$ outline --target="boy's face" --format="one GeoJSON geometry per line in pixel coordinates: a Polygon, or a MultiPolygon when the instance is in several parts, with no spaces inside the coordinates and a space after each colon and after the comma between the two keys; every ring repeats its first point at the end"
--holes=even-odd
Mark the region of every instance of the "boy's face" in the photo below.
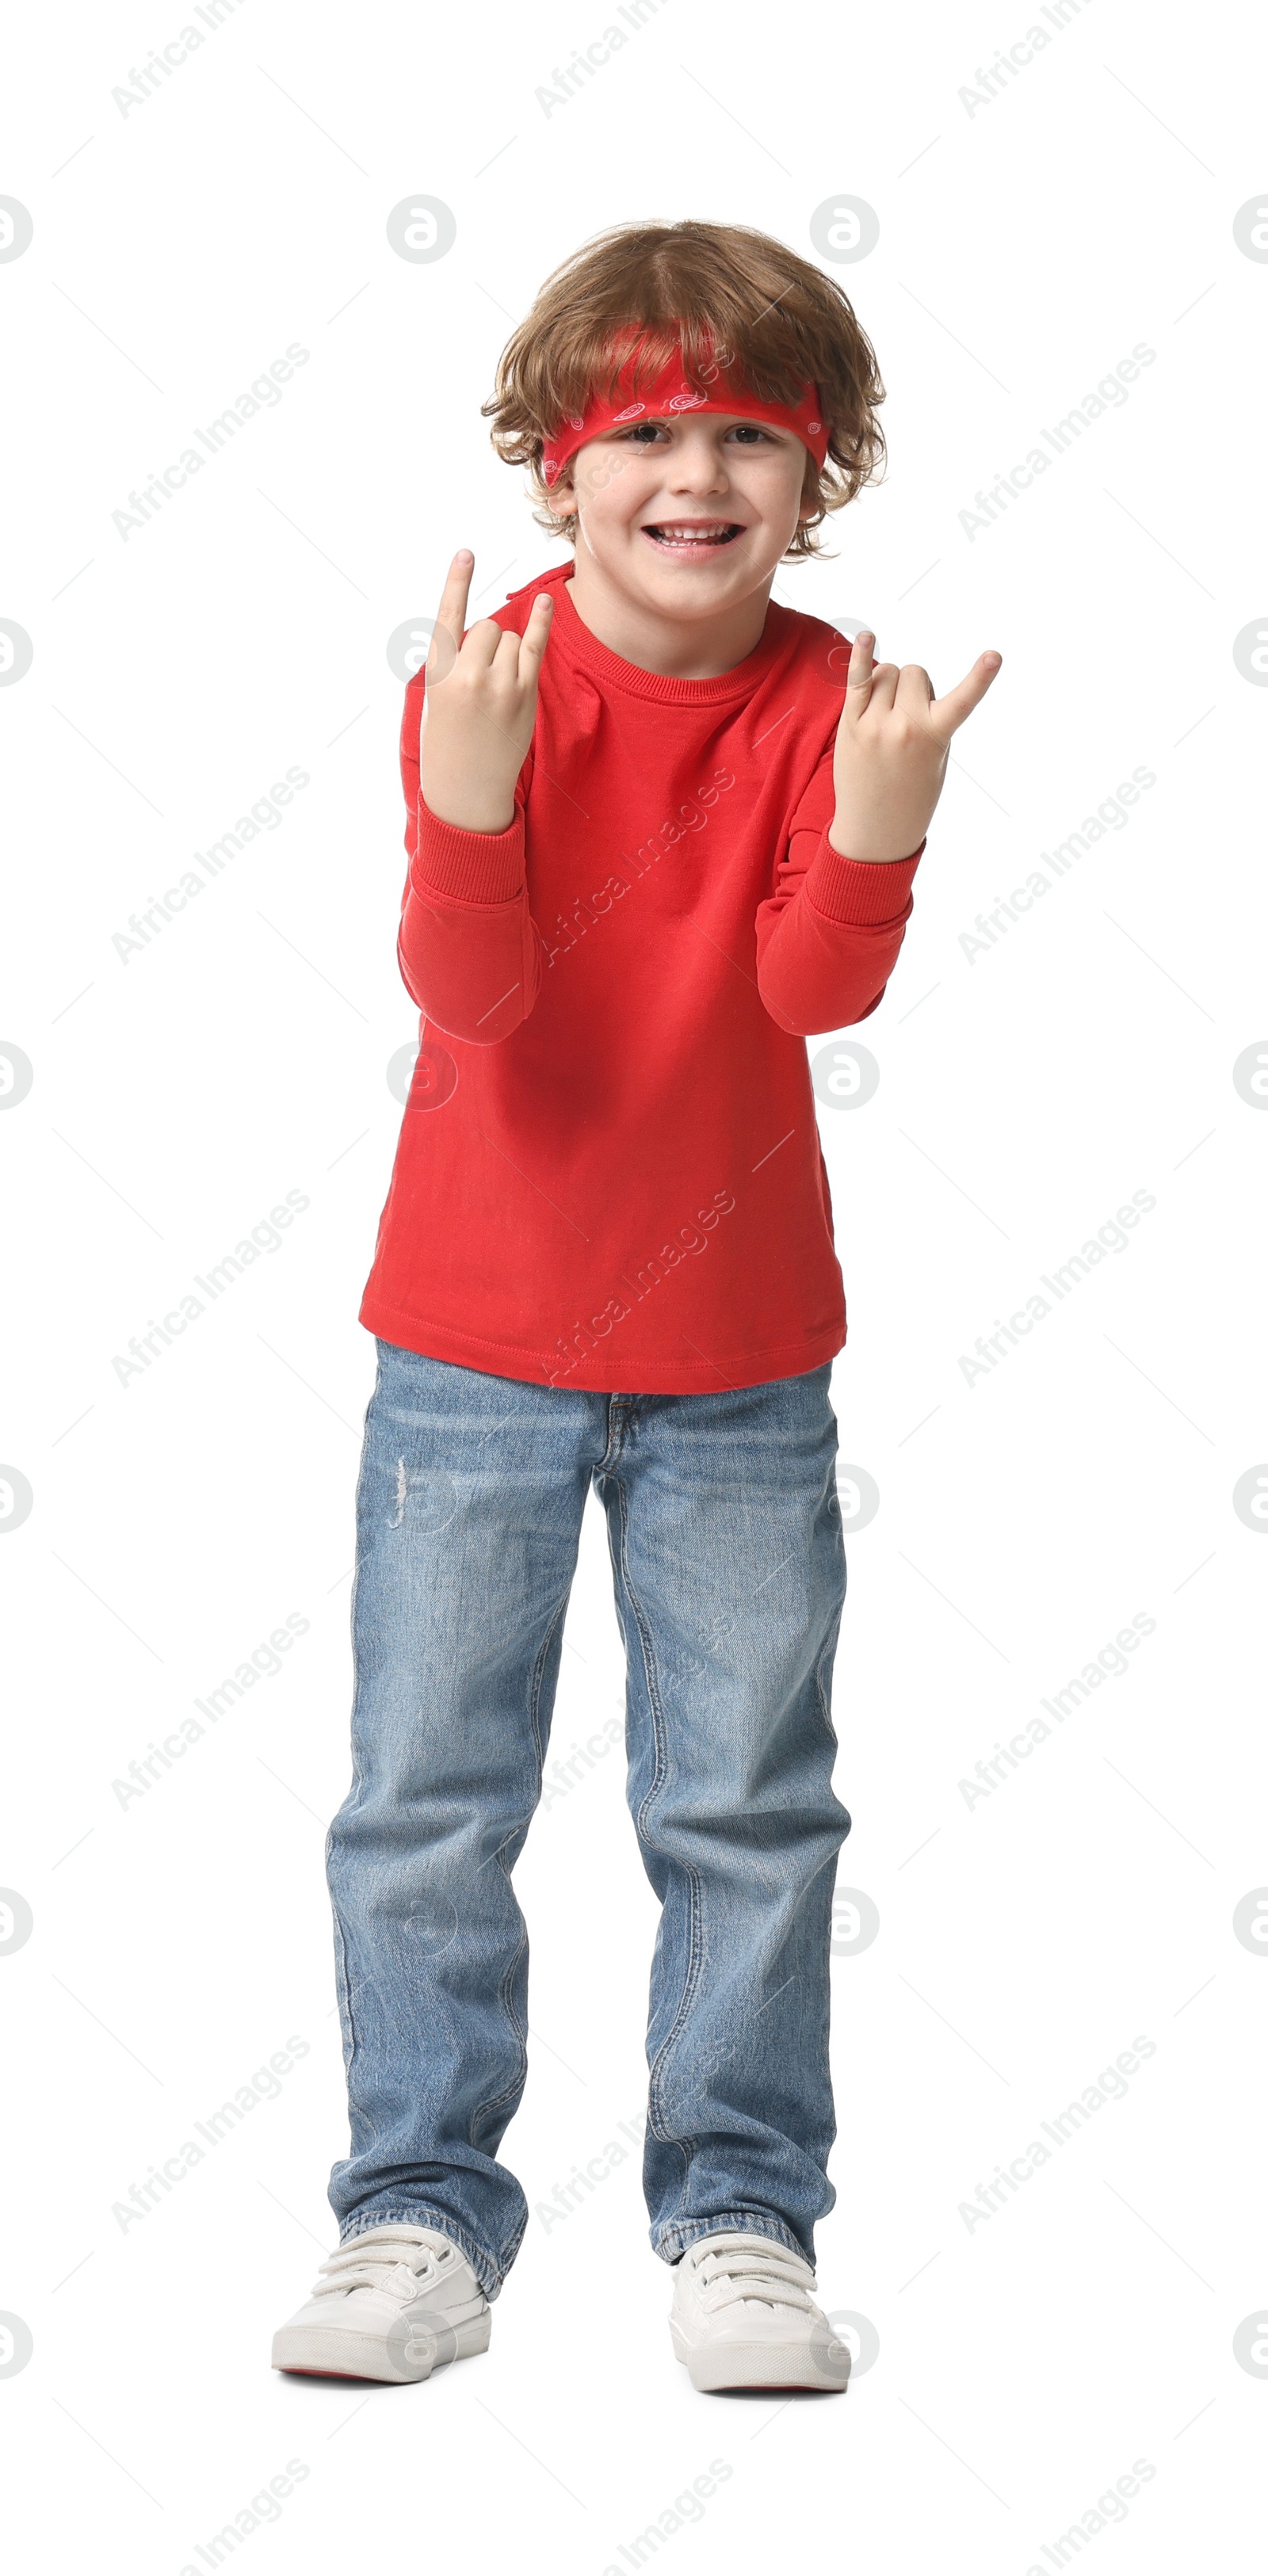
{"type": "Polygon", "coordinates": [[[764,595],[809,505],[802,503],[808,453],[795,434],[746,417],[700,414],[639,421],[631,428],[606,432],[580,447],[550,494],[550,505],[561,518],[577,514],[576,540],[579,563],[585,555],[634,604],[675,621],[715,617],[757,592],[764,595]]]}

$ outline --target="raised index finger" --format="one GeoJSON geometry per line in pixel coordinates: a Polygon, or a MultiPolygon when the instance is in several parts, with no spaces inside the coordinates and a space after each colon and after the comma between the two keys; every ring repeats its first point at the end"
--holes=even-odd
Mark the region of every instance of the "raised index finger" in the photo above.
{"type": "Polygon", "coordinates": [[[462,548],[453,557],[442,593],[427,659],[427,672],[432,681],[443,678],[451,667],[461,645],[465,629],[467,603],[474,566],[474,555],[470,549],[462,548]]]}

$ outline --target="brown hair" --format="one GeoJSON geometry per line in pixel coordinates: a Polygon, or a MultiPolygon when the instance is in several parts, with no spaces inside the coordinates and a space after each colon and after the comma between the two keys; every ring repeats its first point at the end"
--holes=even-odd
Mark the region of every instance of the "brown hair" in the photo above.
{"type": "Polygon", "coordinates": [[[823,468],[807,453],[803,501],[811,506],[787,550],[790,559],[822,552],[812,531],[879,477],[887,449],[876,411],[886,397],[873,348],[837,282],[774,238],[750,228],[688,220],[615,226],[581,247],[550,275],[499,359],[494,394],[482,407],[497,454],[507,463],[529,466],[537,523],[557,535],[573,535],[576,525],[549,510],[542,468],[543,443],[568,413],[581,411],[592,392],[613,392],[633,324],[642,332],[635,382],[648,382],[681,353],[687,380],[697,392],[709,392],[709,360],[725,353],[760,399],[794,402],[805,382],[815,383],[830,439],[823,468]]]}

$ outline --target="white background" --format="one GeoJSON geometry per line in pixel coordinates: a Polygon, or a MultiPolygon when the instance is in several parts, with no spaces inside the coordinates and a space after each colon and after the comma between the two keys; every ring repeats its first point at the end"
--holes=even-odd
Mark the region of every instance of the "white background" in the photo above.
{"type": "MultiPolygon", "coordinates": [[[[611,19],[604,0],[554,13],[243,5],[126,117],[110,94],[184,23],[169,7],[27,11],[8,26],[2,189],[31,209],[32,245],[0,272],[7,347],[5,616],[32,637],[32,668],[0,697],[11,814],[1,1035],[34,1065],[30,1094],[0,1119],[10,1251],[2,1437],[35,1502],[1,1547],[16,1679],[0,1880],[32,1908],[33,1934],[0,1962],[10,2019],[3,2310],[30,2328],[33,2356],[0,2389],[15,2435],[13,2560],[177,2575],[235,2516],[250,2570],[402,2563],[715,2570],[842,2555],[870,2570],[1022,2575],[1140,2459],[1155,2474],[1077,2553],[1122,2570],[1244,2562],[1268,2387],[1233,2351],[1268,2287],[1262,2236],[1264,1956],[1234,1937],[1233,1907],[1267,1878],[1256,1586],[1268,1553],[1232,1506],[1234,1481],[1268,1453],[1262,1374],[1264,1114],[1234,1088],[1233,1061],[1266,1036],[1259,694],[1232,649],[1263,612],[1263,264],[1238,249],[1233,217],[1262,186],[1264,63],[1251,18],[1091,1],[986,105],[959,95],[1039,14],[1014,6],[800,13],[672,0],[550,115],[534,93],[611,19]],[[989,645],[1005,667],[957,745],[892,989],[863,1034],[882,1079],[858,1111],[821,1110],[852,1329],[833,1381],[844,1456],[877,1479],[881,1509],[855,1540],[836,1684],[840,1791],[856,1818],[840,1874],[879,1908],[879,1937],[833,1963],[838,2205],[818,2238],[823,2302],[869,2319],[881,2349],[843,2402],[696,2397],[671,2355],[634,2155],[564,2222],[533,2218],[483,2360],[394,2392],[277,2379],[267,2349],[334,2237],[325,2179],[347,2142],[321,1843],[346,1787],[353,1492],[374,1344],[355,1319],[401,1116],[385,1067],[418,1033],[393,957],[404,864],[391,632],[434,609],[452,547],[471,542],[486,607],[555,558],[478,415],[503,340],[556,260],[609,222],[691,214],[760,225],[808,256],[813,211],[844,190],[876,207],[879,245],[840,277],[880,355],[889,476],[832,525],[836,559],[780,573],[781,599],[854,626],[947,686],[989,645]],[[294,341],[311,353],[281,398],[126,542],[111,515],[294,341]],[[293,764],[310,776],[283,819],[125,966],[111,939],[293,764]],[[283,1242],[126,1386],[113,1357],[293,1188],[312,1202],[283,1242]],[[283,1667],[126,1807],[111,1785],[293,1611],[311,1623],[283,1667]],[[1141,764],[1157,783],[1033,911],[969,964],[959,936],[1141,764]],[[269,2099],[142,2220],[122,2228],[113,2207],[295,2033],[309,2049],[269,2099]],[[1119,1675],[972,1806],[958,1785],[1139,1612],[1157,1627],[1119,1675]],[[1157,1206],[1025,1341],[970,1385],[958,1362],[1138,1190],[1157,1206]],[[959,514],[1141,341],[1156,358],[1044,477],[971,538],[959,514]],[[989,2221],[960,2209],[1140,2034],[1155,2054],[989,2221]],[[428,265],[390,249],[387,214],[420,189],[454,209],[456,246],[428,265]],[[715,2459],[731,2473],[689,2528],[666,2509],[715,2459]],[[292,2459],[308,2472],[267,2528],[244,2509],[292,2459]]],[[[531,2080],[505,2150],[535,2209],[643,2106],[642,2023],[654,1912],[624,1806],[618,1753],[538,1817],[516,1879],[533,1935],[531,2080]]],[[[603,1524],[592,1503],[569,1623],[554,1742],[565,1753],[621,1705],[603,1524]]]]}

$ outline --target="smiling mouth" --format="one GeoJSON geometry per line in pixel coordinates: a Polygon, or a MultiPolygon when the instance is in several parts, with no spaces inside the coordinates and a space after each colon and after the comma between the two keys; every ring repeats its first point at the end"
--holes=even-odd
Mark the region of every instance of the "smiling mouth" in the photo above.
{"type": "Polygon", "coordinates": [[[728,545],[744,532],[739,523],[715,522],[673,523],[646,523],[641,531],[662,548],[682,554],[715,551],[728,545]]]}

